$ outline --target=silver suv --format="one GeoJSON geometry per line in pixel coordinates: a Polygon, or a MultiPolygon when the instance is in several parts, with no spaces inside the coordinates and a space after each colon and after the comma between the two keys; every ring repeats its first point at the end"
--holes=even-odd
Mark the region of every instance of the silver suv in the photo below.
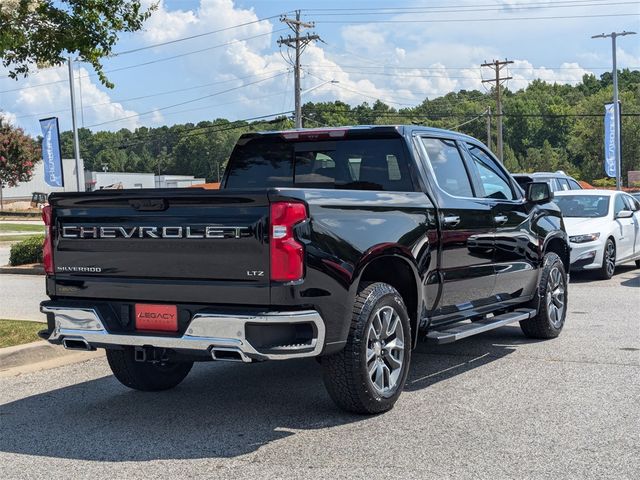
{"type": "Polygon", "coordinates": [[[525,186],[529,183],[534,182],[548,182],[553,192],[559,191],[576,190],[580,190],[582,188],[579,182],[562,171],[558,171],[556,172],[544,172],[526,173],[512,174],[512,176],[521,187],[526,190],[525,186]]]}

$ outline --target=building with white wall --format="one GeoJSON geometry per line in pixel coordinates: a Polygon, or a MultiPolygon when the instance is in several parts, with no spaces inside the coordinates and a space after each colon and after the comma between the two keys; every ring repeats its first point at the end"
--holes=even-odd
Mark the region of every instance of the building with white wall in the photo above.
{"type": "Polygon", "coordinates": [[[126,189],[145,188],[155,188],[155,175],[152,173],[104,172],[93,172],[85,171],[86,185],[86,190],[89,191],[99,190],[108,187],[114,188],[114,187],[126,189]]]}
{"type": "MultiPolygon", "coordinates": [[[[34,166],[33,175],[31,180],[20,184],[15,187],[4,187],[2,191],[3,200],[8,201],[31,200],[32,194],[35,192],[48,194],[54,192],[74,192],[78,191],[76,177],[75,159],[62,159],[63,165],[64,187],[52,187],[45,183],[44,164],[41,160],[34,166]]],[[[84,167],[83,159],[80,159],[80,183],[81,189],[84,189],[85,184],[84,167]]]]}
{"type": "Polygon", "coordinates": [[[159,175],[155,177],[155,188],[184,188],[199,184],[203,184],[207,181],[203,178],[194,178],[194,176],[182,175],[159,175]]]}

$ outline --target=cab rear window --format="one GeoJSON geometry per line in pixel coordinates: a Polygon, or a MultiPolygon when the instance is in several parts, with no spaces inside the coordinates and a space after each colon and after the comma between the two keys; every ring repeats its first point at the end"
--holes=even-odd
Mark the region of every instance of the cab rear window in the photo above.
{"type": "Polygon", "coordinates": [[[345,189],[391,191],[415,191],[411,177],[410,168],[403,140],[398,138],[344,139],[325,141],[287,141],[279,137],[270,136],[252,139],[236,146],[229,161],[225,189],[248,189],[272,187],[300,187],[330,189],[345,189]]]}

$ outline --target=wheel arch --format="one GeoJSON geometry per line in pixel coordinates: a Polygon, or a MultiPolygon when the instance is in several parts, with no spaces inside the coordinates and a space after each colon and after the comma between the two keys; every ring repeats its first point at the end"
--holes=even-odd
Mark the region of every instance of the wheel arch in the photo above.
{"type": "Polygon", "coordinates": [[[566,235],[555,235],[546,239],[542,253],[541,262],[543,259],[545,254],[551,252],[555,253],[559,256],[563,263],[566,273],[569,273],[570,269],[570,249],[566,235]]]}
{"type": "Polygon", "coordinates": [[[389,284],[399,292],[407,308],[411,326],[412,340],[412,346],[416,345],[418,334],[418,329],[422,304],[422,292],[420,279],[417,266],[414,258],[400,246],[394,245],[375,251],[374,255],[369,254],[363,256],[363,261],[358,265],[356,279],[353,283],[353,299],[357,294],[362,282],[381,282],[389,284]]]}

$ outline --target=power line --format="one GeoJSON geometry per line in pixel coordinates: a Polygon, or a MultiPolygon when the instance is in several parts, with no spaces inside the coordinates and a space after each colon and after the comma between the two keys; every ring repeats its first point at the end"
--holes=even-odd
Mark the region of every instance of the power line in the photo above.
{"type": "Polygon", "coordinates": [[[624,17],[636,16],[640,16],[640,14],[635,12],[626,12],[628,13],[610,14],[576,15],[556,16],[524,17],[492,18],[472,18],[450,19],[439,19],[419,20],[417,19],[407,20],[321,20],[316,23],[333,24],[375,24],[379,23],[394,24],[417,23],[457,23],[462,22],[466,23],[473,22],[519,21],[540,20],[561,20],[566,19],[589,18],[624,17]]]}
{"type": "MultiPolygon", "coordinates": [[[[503,7],[497,7],[493,5],[489,8],[468,8],[476,6],[468,5],[466,9],[462,6],[436,7],[409,7],[406,9],[391,7],[374,11],[370,11],[348,12],[314,13],[315,16],[355,16],[378,15],[401,15],[427,13],[431,14],[450,13],[460,13],[489,12],[493,11],[502,12],[519,12],[538,9],[571,8],[576,8],[598,6],[603,6],[603,3],[593,3],[592,0],[587,1],[583,0],[581,3],[556,5],[532,4],[529,6],[523,6],[519,4],[513,5],[507,10],[503,7]],[[435,12],[435,8],[441,8],[435,12]],[[444,8],[451,8],[450,10],[442,9],[444,8]]],[[[619,1],[615,2],[607,2],[605,6],[624,5],[637,5],[638,1],[619,1]]]]}
{"type": "MultiPolygon", "coordinates": [[[[146,62],[105,70],[105,74],[131,69],[171,60],[202,52],[211,50],[250,40],[286,30],[287,29],[281,29],[275,31],[235,40],[201,49],[191,51],[146,62]]],[[[31,89],[61,83],[66,83],[68,80],[61,80],[55,81],[1,91],[0,94],[31,89]]],[[[91,74],[89,75],[83,75],[82,78],[96,77],[98,74],[91,74]]]]}
{"type": "MultiPolygon", "coordinates": [[[[384,101],[384,102],[399,105],[408,106],[412,106],[416,102],[412,99],[406,99],[414,102],[414,103],[408,103],[398,102],[383,98],[365,94],[356,90],[351,89],[339,83],[334,85],[343,90],[351,92],[367,98],[384,101]]],[[[312,73],[306,70],[305,70],[309,75],[320,80],[325,81],[329,81],[312,73]]]]}
{"type": "MultiPolygon", "coordinates": [[[[499,5],[496,2],[488,4],[481,4],[471,5],[467,4],[451,5],[430,6],[406,7],[360,7],[338,8],[319,8],[305,9],[305,11],[313,12],[334,11],[362,11],[383,10],[387,10],[391,9],[396,10],[412,10],[418,8],[426,9],[463,8],[492,7],[499,5]]],[[[536,1],[530,2],[522,2],[518,3],[518,7],[526,5],[536,5],[550,4],[551,6],[563,4],[572,4],[583,3],[586,1],[595,1],[607,3],[610,0],[561,0],[559,1],[548,1],[540,2],[536,1]]],[[[508,6],[504,5],[503,8],[508,6]]],[[[510,8],[514,8],[511,5],[510,8]]]]}
{"type": "MultiPolygon", "coordinates": [[[[276,73],[286,73],[290,70],[286,69],[287,70],[277,70],[225,80],[184,88],[165,91],[146,95],[113,100],[108,102],[103,102],[86,105],[85,104],[84,109],[98,106],[111,105],[131,101],[133,101],[184,92],[192,90],[200,89],[205,87],[223,84],[276,73]]],[[[17,116],[16,119],[43,116],[58,113],[70,111],[70,108],[57,110],[17,116]]]]}
{"type": "Polygon", "coordinates": [[[153,114],[160,111],[195,102],[223,94],[272,79],[285,74],[286,72],[252,82],[228,89],[196,98],[170,105],[158,108],[145,112],[127,116],[87,126],[89,128],[117,122],[128,119],[145,115],[153,114]]]}
{"type": "MultiPolygon", "coordinates": [[[[293,113],[293,111],[286,111],[282,112],[274,113],[258,116],[237,120],[231,122],[227,125],[223,125],[217,124],[204,127],[193,127],[182,132],[183,134],[177,136],[177,140],[191,136],[199,135],[205,132],[214,133],[231,130],[238,128],[246,127],[246,122],[260,120],[271,117],[278,117],[293,113]],[[236,123],[245,123],[242,125],[232,126],[236,123]]],[[[123,149],[148,143],[144,141],[135,141],[137,142],[126,144],[122,144],[118,146],[112,146],[111,148],[123,149]]],[[[157,132],[149,132],[143,139],[154,135],[157,132]]]]}
{"type": "Polygon", "coordinates": [[[281,17],[282,14],[278,14],[239,24],[219,29],[172,40],[153,44],[142,47],[122,51],[114,53],[109,57],[115,57],[138,52],[150,49],[177,43],[214,34],[223,32],[242,27],[281,17]]]}

